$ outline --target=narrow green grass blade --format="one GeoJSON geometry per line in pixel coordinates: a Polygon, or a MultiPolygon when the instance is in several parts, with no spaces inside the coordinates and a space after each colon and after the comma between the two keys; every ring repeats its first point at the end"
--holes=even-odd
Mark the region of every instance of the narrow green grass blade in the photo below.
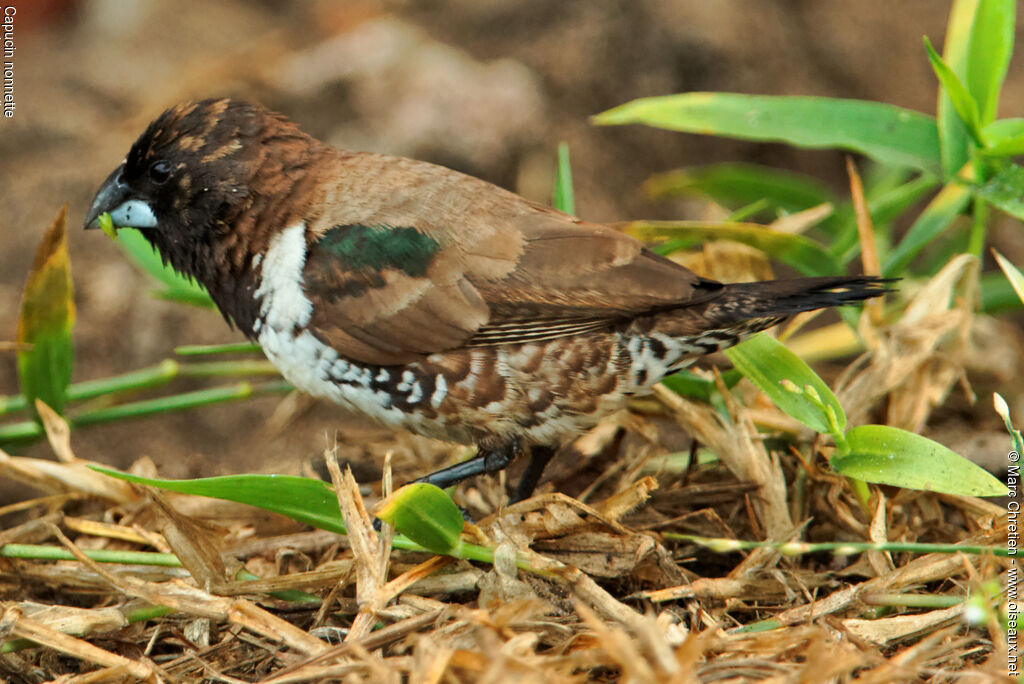
{"type": "Polygon", "coordinates": [[[941,57],[934,49],[926,36],[924,42],[932,68],[947,94],[954,108],[976,145],[980,147],[985,147],[984,139],[981,130],[980,117],[977,103],[954,71],[941,57]]]}
{"type": "Polygon", "coordinates": [[[393,526],[395,530],[435,553],[448,554],[455,548],[459,541],[465,522],[461,512],[449,495],[436,486],[426,483],[412,483],[397,490],[376,513],[377,517],[393,526]]]}
{"type": "Polygon", "coordinates": [[[678,242],[679,248],[711,240],[731,240],[757,248],[774,258],[795,268],[803,274],[816,276],[833,275],[841,271],[839,264],[820,244],[805,236],[779,232],[757,224],[735,223],[720,224],[683,221],[635,221],[619,226],[625,232],[642,241],[652,242],[666,239],[678,242]]]}
{"type": "Polygon", "coordinates": [[[981,0],[977,6],[971,27],[967,58],[965,84],[978,105],[980,122],[983,126],[993,121],[997,111],[999,95],[1006,75],[1013,50],[1016,13],[1016,0],[981,0]]]}
{"type": "Polygon", "coordinates": [[[66,204],[46,232],[35,256],[23,294],[17,328],[17,366],[20,390],[30,408],[37,398],[57,412],[63,412],[72,369],[73,349],[71,334],[74,323],[75,313],[66,236],[66,204]]]}
{"type": "Polygon", "coordinates": [[[214,308],[214,304],[205,289],[197,283],[178,274],[169,266],[164,264],[154,249],[137,229],[124,227],[117,230],[116,243],[141,269],[161,283],[165,287],[155,293],[160,297],[207,308],[214,308]]]}
{"type": "Polygon", "coordinates": [[[846,433],[847,453],[834,455],[830,463],[839,474],[865,481],[913,489],[971,496],[1003,496],[1009,491],[998,479],[977,465],[938,443],[919,435],[893,427],[878,425],[866,425],[853,428],[846,433]]]}
{"type": "Polygon", "coordinates": [[[904,273],[907,267],[920,251],[948,227],[967,205],[971,197],[971,190],[959,182],[951,181],[933,199],[918,217],[902,240],[884,261],[882,271],[886,277],[898,276],[904,273]]]}
{"type": "MultiPolygon", "coordinates": [[[[868,201],[869,209],[876,232],[876,239],[880,257],[884,260],[890,248],[888,231],[883,230],[885,226],[894,220],[937,186],[939,180],[931,174],[921,174],[903,184],[872,197],[868,201]]],[[[829,253],[837,257],[840,266],[844,267],[860,253],[860,241],[855,217],[851,207],[845,204],[836,213],[842,227],[837,233],[835,241],[829,246],[829,253]]]]}
{"type": "Polygon", "coordinates": [[[1024,274],[1000,253],[994,250],[992,251],[1000,268],[1004,274],[1021,301],[1024,302],[1024,274]]]}
{"type": "MultiPolygon", "coordinates": [[[[966,126],[957,112],[946,89],[938,88],[937,117],[942,162],[946,178],[957,173],[969,159],[969,136],[966,126]]],[[[966,73],[971,31],[979,0],[953,0],[947,24],[942,58],[958,77],[963,78],[966,73]]]]}
{"type": "Polygon", "coordinates": [[[801,147],[845,149],[864,154],[883,163],[906,166],[935,173],[941,170],[938,130],[934,119],[922,113],[882,103],[818,97],[764,96],[697,92],[635,100],[591,117],[594,124],[605,125],[642,124],[684,132],[790,144],[801,147]]]}
{"type": "MultiPolygon", "coordinates": [[[[684,195],[705,197],[733,211],[760,203],[759,208],[773,210],[773,214],[798,212],[828,202],[837,205],[836,197],[822,184],[812,177],[753,164],[737,163],[722,163],[667,172],[653,176],[644,185],[645,192],[653,198],[684,195]]],[[[834,220],[834,215],[823,220],[821,225],[827,229],[834,220]]],[[[744,216],[748,218],[754,213],[749,213],[744,216]]]]}
{"type": "Polygon", "coordinates": [[[553,195],[553,207],[570,215],[575,215],[575,202],[568,143],[563,142],[558,145],[558,158],[557,171],[553,195]]]}
{"type": "Polygon", "coordinates": [[[824,433],[834,432],[824,407],[832,407],[839,430],[845,429],[846,421],[845,413],[831,390],[817,374],[802,360],[777,340],[763,333],[759,334],[724,352],[737,369],[760,389],[784,412],[817,432],[824,433]],[[821,405],[805,393],[796,393],[785,388],[782,381],[789,381],[802,390],[809,385],[820,398],[821,405]]]}

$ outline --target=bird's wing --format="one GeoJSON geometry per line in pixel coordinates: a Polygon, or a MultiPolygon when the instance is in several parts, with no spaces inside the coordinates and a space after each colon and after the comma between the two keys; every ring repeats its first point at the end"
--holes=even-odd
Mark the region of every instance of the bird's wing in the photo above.
{"type": "Polygon", "coordinates": [[[604,328],[649,311],[709,297],[721,286],[643,248],[640,243],[608,227],[581,222],[567,215],[534,204],[480,180],[420,162],[366,154],[361,175],[344,174],[349,181],[334,189],[344,200],[329,193],[322,203],[328,207],[310,227],[317,240],[309,249],[303,275],[305,292],[313,304],[311,331],[347,357],[368,363],[391,364],[407,362],[428,354],[458,348],[548,339],[604,328]]]}

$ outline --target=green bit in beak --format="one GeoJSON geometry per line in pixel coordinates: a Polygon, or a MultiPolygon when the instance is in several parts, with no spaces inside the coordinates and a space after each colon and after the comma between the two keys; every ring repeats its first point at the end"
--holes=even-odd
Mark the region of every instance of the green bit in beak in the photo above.
{"type": "Polygon", "coordinates": [[[99,225],[103,233],[105,233],[111,240],[116,240],[116,228],[113,223],[113,221],[109,213],[105,212],[98,217],[99,225]]]}

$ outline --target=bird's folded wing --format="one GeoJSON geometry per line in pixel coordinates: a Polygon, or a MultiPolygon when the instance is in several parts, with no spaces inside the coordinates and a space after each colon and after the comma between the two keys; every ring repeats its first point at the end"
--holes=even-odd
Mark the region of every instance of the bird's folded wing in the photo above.
{"type": "Polygon", "coordinates": [[[608,227],[584,223],[558,212],[535,205],[475,179],[444,169],[438,183],[416,187],[417,207],[393,196],[387,206],[372,207],[356,218],[347,210],[346,222],[319,229],[318,242],[310,248],[304,272],[304,288],[314,306],[309,328],[320,338],[348,357],[365,363],[396,364],[454,348],[543,340],[600,329],[654,310],[710,297],[721,285],[702,279],[684,268],[643,248],[638,242],[608,227]]]}

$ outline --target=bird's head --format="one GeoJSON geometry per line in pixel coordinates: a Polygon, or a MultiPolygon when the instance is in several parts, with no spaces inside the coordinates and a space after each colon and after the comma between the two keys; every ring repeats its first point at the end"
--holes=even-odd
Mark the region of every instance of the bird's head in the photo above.
{"type": "Polygon", "coordinates": [[[274,177],[309,138],[291,123],[259,106],[231,99],[212,99],[172,107],[155,119],[132,146],[124,161],[107,177],[94,198],[85,222],[86,229],[100,227],[99,216],[108,212],[115,227],[136,227],[160,252],[178,271],[201,278],[201,255],[223,243],[237,244],[254,217],[264,210],[259,196],[275,194],[266,190],[266,177],[274,177]]]}

